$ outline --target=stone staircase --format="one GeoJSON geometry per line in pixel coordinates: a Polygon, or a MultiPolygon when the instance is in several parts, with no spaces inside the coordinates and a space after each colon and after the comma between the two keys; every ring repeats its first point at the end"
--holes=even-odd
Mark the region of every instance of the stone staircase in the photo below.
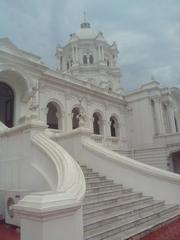
{"type": "Polygon", "coordinates": [[[142,163],[150,165],[161,169],[168,170],[169,170],[169,167],[167,165],[167,155],[168,155],[165,148],[161,147],[158,147],[154,148],[150,148],[138,149],[134,149],[132,153],[132,151],[117,150],[114,152],[117,152],[121,154],[134,159],[142,163]]]}
{"type": "Polygon", "coordinates": [[[85,176],[87,189],[83,205],[84,236],[84,240],[116,240],[135,239],[139,239],[158,225],[164,224],[178,217],[180,213],[178,205],[168,205],[163,202],[165,201],[157,201],[152,198],[154,197],[147,196],[143,196],[143,193],[135,192],[130,188],[125,188],[120,184],[116,184],[111,180],[106,179],[106,177],[99,176],[99,173],[94,172],[86,166],[81,166],[82,169],[85,176]]]}
{"type": "Polygon", "coordinates": [[[148,164],[152,166],[166,170],[168,170],[167,161],[167,154],[166,149],[162,148],[154,148],[150,149],[143,149],[135,150],[134,155],[134,159],[146,164],[148,164]]]}

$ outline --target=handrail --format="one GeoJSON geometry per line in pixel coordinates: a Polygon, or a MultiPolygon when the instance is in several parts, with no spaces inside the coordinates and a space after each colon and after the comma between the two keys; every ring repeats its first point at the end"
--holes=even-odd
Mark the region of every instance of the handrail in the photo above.
{"type": "Polygon", "coordinates": [[[6,125],[4,125],[0,120],[0,134],[5,132],[8,128],[6,125]]]}
{"type": "Polygon", "coordinates": [[[31,137],[31,141],[44,153],[49,157],[54,164],[56,168],[57,174],[57,180],[56,187],[55,191],[56,191],[63,194],[63,198],[64,200],[67,196],[68,200],[69,198],[80,201],[84,196],[85,194],[85,181],[84,176],[80,167],[74,159],[58,144],[52,140],[44,133],[41,133],[34,135],[31,137]]]}
{"type": "Polygon", "coordinates": [[[87,139],[83,139],[83,145],[87,148],[101,155],[111,159],[115,162],[120,164],[127,168],[133,169],[134,171],[143,173],[143,174],[152,176],[168,181],[173,182],[179,185],[180,185],[180,175],[161,169],[142,163],[139,162],[133,159],[131,159],[127,157],[114,152],[106,148],[101,145],[95,143],[93,140],[86,138],[87,139]]]}

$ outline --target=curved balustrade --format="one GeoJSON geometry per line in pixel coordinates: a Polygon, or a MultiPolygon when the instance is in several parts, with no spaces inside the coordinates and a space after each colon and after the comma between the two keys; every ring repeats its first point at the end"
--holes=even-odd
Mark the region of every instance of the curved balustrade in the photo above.
{"type": "Polygon", "coordinates": [[[59,145],[52,140],[45,134],[41,133],[42,134],[33,135],[32,137],[32,141],[41,151],[45,153],[48,157],[54,164],[56,168],[57,174],[57,180],[56,187],[55,191],[62,193],[67,196],[68,199],[70,196],[74,199],[80,200],[84,195],[85,193],[85,181],[84,176],[79,166],[71,156],[59,145]]]}
{"type": "Polygon", "coordinates": [[[112,179],[116,182],[122,183],[129,186],[133,187],[133,188],[143,192],[148,195],[151,195],[159,199],[165,200],[170,203],[180,203],[180,175],[176,174],[160,169],[141,163],[137,161],[116,153],[110,150],[95,142],[89,138],[84,138],[82,142],[83,146],[84,154],[87,158],[83,160],[88,166],[94,168],[102,174],[112,179]]]}

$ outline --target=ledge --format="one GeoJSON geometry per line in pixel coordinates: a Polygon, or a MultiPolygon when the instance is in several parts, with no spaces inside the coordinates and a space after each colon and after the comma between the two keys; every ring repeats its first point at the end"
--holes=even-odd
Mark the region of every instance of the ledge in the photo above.
{"type": "Polygon", "coordinates": [[[3,131],[5,132],[0,133],[0,137],[6,136],[10,136],[18,132],[21,132],[28,129],[34,129],[34,128],[38,129],[36,128],[41,129],[46,129],[47,127],[47,125],[46,125],[42,122],[38,120],[30,120],[29,122],[18,126],[16,126],[12,128],[8,128],[3,131]]]}
{"type": "Polygon", "coordinates": [[[66,133],[59,133],[57,136],[57,134],[52,138],[56,138],[60,139],[63,138],[67,138],[71,136],[81,135],[82,136],[89,136],[93,134],[92,132],[93,131],[89,129],[84,127],[80,127],[78,128],[66,133]]]}
{"type": "Polygon", "coordinates": [[[137,161],[124,156],[118,154],[107,149],[108,148],[103,147],[100,145],[96,145],[90,140],[88,139],[83,141],[83,145],[91,151],[95,152],[101,156],[102,156],[109,159],[111,161],[113,161],[119,164],[122,164],[123,167],[131,169],[134,171],[139,172],[143,175],[147,176],[148,175],[153,176],[160,179],[180,185],[180,175],[178,174],[173,173],[160,169],[141,163],[137,161]]]}
{"type": "Polygon", "coordinates": [[[14,206],[14,209],[15,213],[16,213],[22,217],[25,216],[30,219],[35,219],[39,221],[41,221],[58,218],[61,216],[65,216],[74,214],[74,212],[81,208],[81,201],[77,201],[76,199],[72,199],[67,194],[67,198],[64,198],[64,193],[49,191],[50,192],[45,192],[33,193],[24,197],[22,200],[20,200],[18,204],[14,206]]]}

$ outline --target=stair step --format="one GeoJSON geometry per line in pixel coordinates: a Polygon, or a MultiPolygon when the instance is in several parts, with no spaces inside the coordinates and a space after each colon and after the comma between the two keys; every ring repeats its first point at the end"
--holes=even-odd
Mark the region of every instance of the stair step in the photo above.
{"type": "Polygon", "coordinates": [[[95,176],[90,176],[85,178],[87,184],[88,183],[98,182],[102,182],[107,179],[106,178],[105,176],[101,176],[93,177],[95,176]]]}
{"type": "Polygon", "coordinates": [[[122,188],[124,189],[110,190],[98,193],[86,193],[85,198],[86,199],[92,200],[93,199],[97,199],[101,198],[102,200],[102,197],[109,196],[114,196],[118,194],[119,193],[123,194],[124,193],[128,193],[132,192],[132,189],[130,188],[122,188]]]}
{"type": "Polygon", "coordinates": [[[103,203],[101,202],[105,203],[107,200],[107,202],[112,200],[123,201],[134,198],[140,198],[142,195],[142,193],[136,192],[138,193],[135,192],[131,193],[123,193],[125,194],[119,193],[114,196],[109,196],[103,197],[99,199],[94,199],[96,200],[92,199],[93,200],[89,199],[91,200],[87,199],[84,199],[84,205],[85,205],[89,204],[88,205],[92,204],[94,205],[99,203],[103,203]]]}
{"type": "Polygon", "coordinates": [[[88,168],[85,166],[81,166],[81,168],[83,172],[84,173],[88,173],[93,172],[92,168],[88,168]]]}
{"type": "Polygon", "coordinates": [[[148,225],[150,221],[155,222],[156,219],[162,217],[160,216],[164,216],[164,217],[169,214],[172,214],[173,216],[177,214],[177,212],[171,213],[177,209],[177,206],[173,206],[169,207],[165,206],[164,209],[151,213],[149,213],[143,216],[144,217],[139,217],[139,216],[121,220],[108,224],[107,224],[104,226],[98,227],[88,231],[85,231],[85,239],[88,240],[99,240],[112,236],[121,232],[126,231],[132,228],[140,225],[145,223],[148,225]]]}
{"type": "MultiPolygon", "coordinates": [[[[150,205],[154,204],[158,204],[156,200],[155,202],[152,197],[143,197],[140,199],[126,201],[125,203],[116,203],[110,204],[106,206],[97,207],[92,209],[84,209],[83,214],[84,212],[83,216],[84,220],[99,216],[101,216],[105,214],[109,214],[113,212],[120,211],[125,211],[135,210],[141,207],[147,207],[150,205]]],[[[161,206],[164,202],[163,201],[159,201],[161,206]]]]}
{"type": "Polygon", "coordinates": [[[89,187],[99,187],[103,186],[112,185],[114,182],[111,180],[102,180],[104,181],[90,182],[86,182],[86,186],[89,187]]]}
{"type": "Polygon", "coordinates": [[[85,178],[90,176],[93,177],[94,176],[95,177],[99,176],[99,173],[97,172],[84,172],[86,173],[82,173],[84,174],[85,178]]]}
{"type": "MultiPolygon", "coordinates": [[[[147,196],[143,196],[142,193],[137,192],[133,192],[131,188],[123,188],[123,184],[116,184],[111,180],[108,179],[104,176],[100,176],[98,172],[95,172],[86,166],[82,166],[82,168],[86,182],[86,194],[84,199],[83,208],[84,236],[84,240],[112,240],[139,239],[144,236],[145,232],[155,227],[176,217],[180,214],[179,209],[177,205],[165,205],[164,201],[157,201],[152,198],[154,197],[147,196]]],[[[158,156],[156,159],[156,165],[158,162],[158,156]]]]}
{"type": "Polygon", "coordinates": [[[162,208],[164,206],[164,202],[162,201],[153,201],[153,203],[148,204],[144,205],[140,205],[138,206],[125,209],[116,211],[114,211],[102,214],[93,218],[84,219],[84,226],[86,230],[89,229],[93,228],[94,225],[98,224],[102,226],[103,225],[107,223],[109,223],[115,220],[118,220],[124,218],[128,218],[133,216],[138,215],[145,213],[149,211],[154,211],[158,209],[158,208],[162,208]]]}
{"type": "Polygon", "coordinates": [[[107,190],[117,190],[117,189],[121,190],[123,186],[122,184],[111,184],[107,185],[104,185],[106,186],[102,185],[91,187],[87,187],[86,189],[86,193],[97,193],[104,192],[105,190],[109,191],[107,190]]]}
{"type": "Polygon", "coordinates": [[[124,240],[129,239],[133,237],[135,237],[132,239],[140,239],[145,236],[148,235],[146,234],[153,231],[153,228],[155,228],[159,225],[163,226],[164,225],[169,222],[172,221],[179,216],[179,212],[176,212],[175,210],[175,212],[167,214],[166,215],[156,219],[156,220],[149,221],[148,223],[141,224],[140,226],[136,226],[128,230],[122,232],[118,234],[113,235],[115,236],[111,236],[103,239],[106,240],[124,240]]]}
{"type": "Polygon", "coordinates": [[[97,202],[96,204],[90,203],[92,204],[87,203],[89,204],[83,204],[83,208],[85,211],[88,210],[96,209],[97,210],[98,208],[105,209],[109,207],[110,206],[121,206],[121,208],[126,208],[127,206],[131,206],[136,205],[141,202],[151,201],[154,199],[151,197],[138,197],[138,195],[135,199],[135,197],[129,200],[129,198],[127,201],[127,199],[123,201],[124,200],[118,201],[118,199],[109,199],[111,200],[97,202]]]}

